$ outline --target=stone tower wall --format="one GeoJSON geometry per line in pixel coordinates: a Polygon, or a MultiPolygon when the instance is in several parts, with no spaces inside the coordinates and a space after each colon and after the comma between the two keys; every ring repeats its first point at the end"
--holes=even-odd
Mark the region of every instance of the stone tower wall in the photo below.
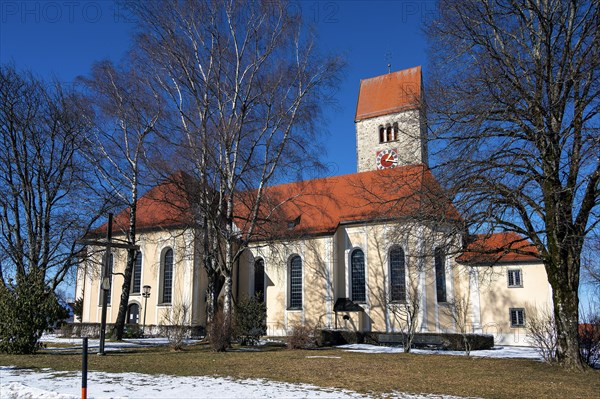
{"type": "Polygon", "coordinates": [[[419,110],[410,110],[408,111],[371,118],[356,122],[357,162],[358,173],[377,169],[376,158],[378,152],[387,149],[397,149],[399,157],[398,166],[418,164],[427,164],[427,151],[426,126],[423,113],[419,110]],[[393,126],[394,122],[399,124],[398,140],[380,143],[380,137],[379,130],[381,126],[393,126]]]}

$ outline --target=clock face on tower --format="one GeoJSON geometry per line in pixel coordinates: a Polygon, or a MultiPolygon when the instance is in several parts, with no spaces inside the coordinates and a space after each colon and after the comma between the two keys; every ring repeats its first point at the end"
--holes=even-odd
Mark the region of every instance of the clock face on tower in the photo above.
{"type": "Polygon", "coordinates": [[[393,168],[397,166],[398,162],[398,155],[396,149],[390,149],[386,150],[378,151],[376,158],[376,164],[378,169],[384,169],[393,168]]]}

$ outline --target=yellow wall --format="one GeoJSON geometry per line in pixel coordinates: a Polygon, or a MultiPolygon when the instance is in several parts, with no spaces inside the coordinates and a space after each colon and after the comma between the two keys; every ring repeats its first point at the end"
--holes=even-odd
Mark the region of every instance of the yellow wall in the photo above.
{"type": "MultiPolygon", "coordinates": [[[[436,247],[447,246],[456,249],[457,242],[449,242],[448,236],[419,225],[371,224],[341,225],[334,235],[284,242],[253,244],[242,256],[234,272],[233,292],[235,297],[254,295],[254,262],[261,257],[264,261],[268,335],[285,335],[296,324],[325,328],[345,328],[362,331],[399,332],[405,329],[405,308],[411,297],[416,297],[420,308],[417,319],[419,332],[456,332],[460,327],[453,319],[451,302],[461,300],[467,303],[465,318],[468,332],[493,333],[497,344],[526,345],[524,328],[510,328],[509,308],[526,308],[526,316],[534,308],[551,308],[551,293],[542,263],[516,264],[472,267],[458,264],[452,255],[445,256],[447,303],[438,303],[436,296],[435,271],[433,254],[436,247]],[[338,298],[350,297],[350,255],[358,247],[365,253],[366,301],[360,304],[366,311],[334,314],[334,304],[338,298]],[[395,244],[405,251],[407,303],[390,303],[389,264],[388,253],[395,244]],[[303,293],[302,310],[289,310],[289,260],[294,255],[301,256],[303,268],[303,293]],[[522,272],[523,288],[508,288],[507,269],[519,268],[522,272]],[[348,320],[342,319],[345,313],[349,316],[348,320]]],[[[152,291],[147,308],[146,325],[160,324],[164,314],[180,304],[189,304],[191,313],[185,324],[205,326],[205,304],[206,275],[194,248],[198,249],[191,234],[183,231],[165,232],[140,233],[139,242],[143,256],[141,285],[151,285],[152,291]],[[168,305],[159,304],[161,255],[167,246],[174,250],[173,302],[168,305]]],[[[82,296],[85,283],[84,322],[100,322],[100,308],[98,252],[78,270],[77,297],[82,296]]],[[[114,275],[111,304],[108,308],[107,319],[109,323],[115,322],[123,277],[114,275]]],[[[115,250],[114,272],[123,272],[126,259],[125,250],[115,250]]],[[[144,302],[140,294],[132,294],[129,301],[140,304],[140,324],[143,318],[144,302]]]]}
{"type": "Polygon", "coordinates": [[[529,316],[533,313],[540,310],[552,310],[551,290],[543,264],[539,263],[517,263],[498,265],[491,267],[480,266],[478,271],[481,311],[481,324],[483,332],[494,335],[496,343],[507,345],[528,345],[525,328],[515,328],[510,325],[509,308],[525,308],[525,325],[529,316]],[[509,269],[521,269],[522,283],[522,288],[509,288],[507,274],[509,269]]]}
{"type": "MultiPolygon", "coordinates": [[[[151,286],[151,294],[147,301],[146,318],[146,325],[156,325],[162,322],[166,312],[170,312],[174,307],[189,306],[189,313],[185,324],[198,325],[204,325],[205,317],[205,310],[204,293],[206,286],[206,277],[194,251],[193,238],[192,234],[180,230],[167,232],[163,231],[148,232],[139,234],[138,241],[142,255],[142,274],[141,286],[147,285],[151,286]],[[172,300],[170,304],[159,303],[161,288],[160,272],[162,255],[167,248],[171,248],[173,252],[173,277],[172,300]]],[[[91,257],[81,265],[78,271],[76,297],[84,297],[83,321],[94,323],[101,322],[101,310],[100,283],[102,248],[89,248],[91,257]],[[82,295],[85,289],[86,296],[82,295]]],[[[112,278],[112,284],[110,304],[107,308],[107,323],[114,323],[117,317],[123,281],[122,275],[114,274],[112,278]]],[[[126,263],[126,251],[122,249],[113,249],[113,273],[123,273],[126,263]]],[[[145,301],[140,293],[129,295],[129,304],[136,303],[140,306],[140,314],[139,323],[143,323],[145,301]]],[[[118,235],[114,240],[119,240],[118,235]]]]}

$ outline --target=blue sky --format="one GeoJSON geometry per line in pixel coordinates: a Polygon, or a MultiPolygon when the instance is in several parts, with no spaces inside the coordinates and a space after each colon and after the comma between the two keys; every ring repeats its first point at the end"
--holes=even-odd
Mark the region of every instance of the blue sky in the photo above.
{"type": "MultiPolygon", "coordinates": [[[[360,80],[386,73],[389,62],[393,71],[420,65],[424,66],[425,84],[427,80],[427,45],[422,30],[423,24],[435,15],[435,1],[370,1],[360,0],[352,1],[304,0],[290,2],[291,11],[300,11],[307,22],[315,24],[319,37],[319,46],[323,52],[335,52],[345,57],[347,64],[340,87],[331,104],[325,104],[327,124],[322,127],[323,160],[329,167],[331,175],[354,173],[356,169],[356,160],[354,116],[360,80]]],[[[121,15],[117,4],[113,0],[24,1],[2,0],[0,4],[0,63],[14,62],[19,69],[29,69],[35,74],[45,78],[56,78],[65,82],[73,81],[76,76],[88,74],[93,63],[105,59],[119,60],[131,44],[133,24],[121,15]]]]}
{"type": "MultiPolygon", "coordinates": [[[[356,161],[354,116],[360,80],[386,73],[388,63],[392,63],[392,71],[426,64],[426,45],[420,25],[435,12],[435,3],[431,1],[330,1],[304,0],[290,3],[291,12],[301,11],[306,21],[316,25],[319,37],[319,46],[323,52],[335,52],[345,57],[347,64],[341,85],[332,103],[325,106],[327,122],[321,129],[323,160],[329,167],[332,175],[352,173],[356,172],[356,161]]],[[[73,81],[76,76],[88,74],[93,63],[105,59],[119,60],[132,43],[131,34],[134,25],[121,15],[118,4],[110,0],[30,1],[3,0],[0,4],[0,63],[14,62],[19,69],[27,69],[44,78],[54,77],[65,82],[73,81]]]]}

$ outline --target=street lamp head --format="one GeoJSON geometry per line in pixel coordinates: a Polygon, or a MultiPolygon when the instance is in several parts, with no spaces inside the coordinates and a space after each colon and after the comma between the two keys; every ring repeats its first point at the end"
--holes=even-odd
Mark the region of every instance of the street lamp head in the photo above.
{"type": "Polygon", "coordinates": [[[143,288],[143,296],[147,298],[148,297],[150,296],[151,286],[147,285],[144,285],[143,288]]]}

